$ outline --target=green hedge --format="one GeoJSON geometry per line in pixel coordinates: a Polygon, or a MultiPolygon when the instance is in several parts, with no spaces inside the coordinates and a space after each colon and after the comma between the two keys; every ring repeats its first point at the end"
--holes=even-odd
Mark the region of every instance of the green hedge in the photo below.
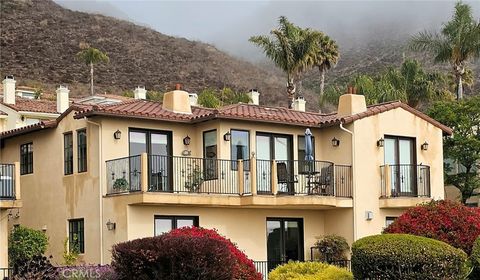
{"type": "Polygon", "coordinates": [[[337,280],[353,280],[353,275],[346,270],[335,266],[319,262],[292,262],[279,266],[273,270],[269,274],[269,280],[337,280]]]}
{"type": "Polygon", "coordinates": [[[469,272],[466,265],[467,255],[461,250],[453,247],[443,242],[423,237],[404,234],[383,234],[363,238],[355,242],[352,247],[352,271],[356,279],[462,279],[469,272]]]}
{"type": "Polygon", "coordinates": [[[44,254],[47,248],[48,244],[48,239],[45,233],[39,230],[36,230],[21,226],[14,228],[14,229],[9,237],[9,246],[8,250],[9,258],[10,265],[13,266],[18,263],[22,263],[33,258],[35,256],[40,256],[44,254]]]}
{"type": "Polygon", "coordinates": [[[480,279],[480,236],[475,240],[471,253],[470,258],[473,269],[471,276],[470,274],[470,279],[480,279]]]}

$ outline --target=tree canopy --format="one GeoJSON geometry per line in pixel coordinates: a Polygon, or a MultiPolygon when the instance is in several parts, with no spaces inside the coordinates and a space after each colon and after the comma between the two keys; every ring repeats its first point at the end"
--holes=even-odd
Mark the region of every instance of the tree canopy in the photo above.
{"type": "Polygon", "coordinates": [[[227,105],[241,103],[247,103],[251,102],[251,98],[247,94],[243,92],[236,91],[227,87],[220,90],[209,88],[210,89],[205,89],[199,94],[198,99],[198,104],[204,107],[211,108],[216,108],[227,105]]]}

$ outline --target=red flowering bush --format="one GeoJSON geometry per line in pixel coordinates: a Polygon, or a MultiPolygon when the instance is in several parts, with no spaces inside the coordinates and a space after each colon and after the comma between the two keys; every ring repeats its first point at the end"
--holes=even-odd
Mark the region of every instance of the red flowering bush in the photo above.
{"type": "Polygon", "coordinates": [[[112,254],[112,265],[118,275],[119,279],[158,279],[181,280],[209,280],[213,279],[220,280],[261,280],[261,275],[256,271],[252,261],[247,258],[231,241],[220,235],[216,231],[193,227],[173,230],[168,233],[154,237],[138,239],[118,244],[113,247],[112,254]]]}
{"type": "Polygon", "coordinates": [[[214,230],[207,229],[194,227],[183,227],[185,228],[176,229],[172,230],[169,234],[173,236],[201,237],[205,237],[213,239],[218,240],[225,244],[236,259],[236,263],[234,269],[234,279],[243,280],[251,280],[262,279],[262,275],[258,272],[256,270],[252,260],[251,260],[240,250],[236,246],[232,241],[223,236],[219,234],[214,230]]]}
{"type": "Polygon", "coordinates": [[[404,233],[436,239],[445,242],[470,254],[475,240],[480,234],[480,210],[467,207],[461,204],[449,201],[432,201],[432,202],[409,209],[403,214],[393,223],[385,229],[384,233],[404,233]]]}

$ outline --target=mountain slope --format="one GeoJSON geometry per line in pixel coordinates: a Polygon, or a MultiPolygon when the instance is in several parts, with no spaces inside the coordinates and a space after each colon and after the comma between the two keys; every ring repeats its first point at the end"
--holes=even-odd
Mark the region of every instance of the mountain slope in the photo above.
{"type": "MultiPolygon", "coordinates": [[[[198,92],[207,87],[220,88],[226,86],[241,90],[257,88],[262,92],[261,103],[271,105],[285,105],[283,77],[270,73],[251,64],[232,57],[207,44],[164,35],[151,29],[113,18],[68,10],[49,0],[1,0],[0,75],[13,74],[22,82],[40,81],[52,89],[54,85],[67,84],[76,90],[72,90],[73,95],[86,94],[89,80],[89,68],[75,58],[80,44],[85,42],[108,53],[111,63],[95,65],[95,78],[96,92],[101,93],[105,91],[118,94],[125,90],[130,90],[139,85],[143,85],[152,90],[165,91],[177,83],[183,84],[185,89],[191,92],[198,92]]],[[[310,102],[309,107],[313,107],[314,102],[310,102]]]]}

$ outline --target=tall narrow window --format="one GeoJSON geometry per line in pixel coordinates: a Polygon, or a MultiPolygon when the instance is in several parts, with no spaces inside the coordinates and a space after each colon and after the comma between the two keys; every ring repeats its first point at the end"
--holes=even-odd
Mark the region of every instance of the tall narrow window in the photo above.
{"type": "MultiPolygon", "coordinates": [[[[311,170],[308,169],[309,166],[307,162],[305,162],[305,156],[306,152],[305,147],[305,136],[298,136],[298,158],[299,164],[298,168],[300,173],[306,173],[311,170]]],[[[312,152],[313,158],[315,161],[315,139],[312,135],[312,152]]]]}
{"type": "Polygon", "coordinates": [[[76,250],[79,253],[85,253],[84,234],[84,220],[83,218],[81,219],[75,219],[69,220],[69,247],[70,251],[76,250]]]}
{"type": "MultiPolygon", "coordinates": [[[[237,170],[236,164],[236,160],[248,160],[250,152],[249,141],[249,131],[239,130],[231,130],[231,151],[232,169],[237,170]]],[[[244,163],[244,170],[249,170],[249,163],[248,161],[244,163]]]]}
{"type": "Polygon", "coordinates": [[[33,143],[28,143],[20,146],[20,171],[21,175],[34,173],[33,172],[33,143]]]}
{"type": "Polygon", "coordinates": [[[204,178],[207,180],[215,179],[218,177],[217,174],[217,130],[212,130],[210,131],[203,132],[203,151],[205,160],[204,161],[205,170],[204,171],[204,178]]]}
{"type": "Polygon", "coordinates": [[[78,147],[77,151],[78,155],[78,172],[86,172],[87,170],[87,138],[86,129],[82,129],[77,131],[77,143],[78,147]]]}
{"type": "Polygon", "coordinates": [[[64,134],[64,174],[67,175],[73,174],[73,134],[70,132],[64,134]]]}

